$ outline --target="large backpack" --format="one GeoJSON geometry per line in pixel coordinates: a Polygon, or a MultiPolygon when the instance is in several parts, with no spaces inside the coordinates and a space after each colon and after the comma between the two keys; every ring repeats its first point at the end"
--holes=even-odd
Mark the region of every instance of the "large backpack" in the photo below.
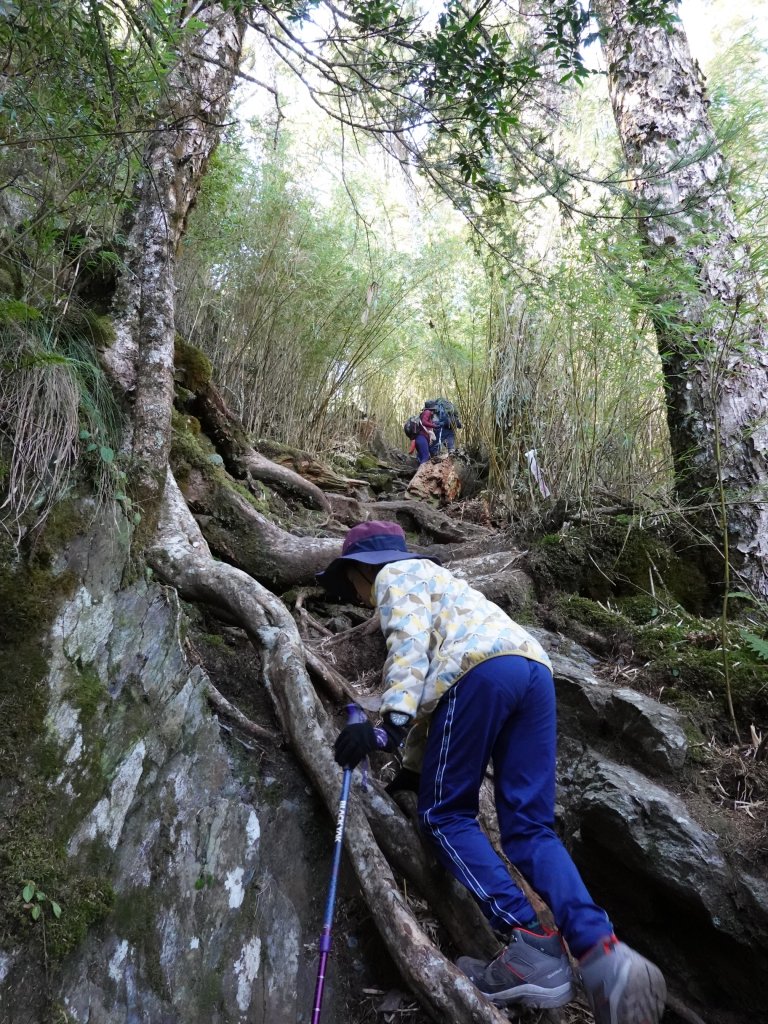
{"type": "Polygon", "coordinates": [[[422,424],[419,416],[410,416],[405,422],[403,426],[404,431],[407,437],[414,440],[422,431],[422,424]]]}
{"type": "Polygon", "coordinates": [[[453,403],[445,398],[439,398],[426,403],[425,406],[433,410],[437,418],[439,426],[445,428],[452,430],[460,426],[460,421],[458,413],[453,403]]]}

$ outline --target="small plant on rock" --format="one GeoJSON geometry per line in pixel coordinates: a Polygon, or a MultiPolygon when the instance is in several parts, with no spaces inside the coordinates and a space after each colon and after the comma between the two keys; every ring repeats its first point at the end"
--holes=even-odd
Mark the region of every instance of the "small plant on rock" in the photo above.
{"type": "Polygon", "coordinates": [[[26,880],[21,894],[24,910],[29,912],[30,917],[34,922],[44,917],[48,907],[56,919],[60,918],[62,913],[60,905],[38,888],[35,880],[26,880]]]}

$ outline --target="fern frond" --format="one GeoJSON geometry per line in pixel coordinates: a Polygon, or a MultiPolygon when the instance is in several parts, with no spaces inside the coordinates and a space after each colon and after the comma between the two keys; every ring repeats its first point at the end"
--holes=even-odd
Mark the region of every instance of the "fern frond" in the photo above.
{"type": "Polygon", "coordinates": [[[768,662],[768,641],[767,641],[743,628],[740,632],[743,639],[748,648],[762,660],[768,662]]]}

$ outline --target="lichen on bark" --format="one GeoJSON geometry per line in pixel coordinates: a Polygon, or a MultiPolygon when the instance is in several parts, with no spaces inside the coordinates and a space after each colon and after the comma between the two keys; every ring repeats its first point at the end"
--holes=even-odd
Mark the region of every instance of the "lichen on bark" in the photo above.
{"type": "MultiPolygon", "coordinates": [[[[684,500],[714,508],[714,520],[726,518],[719,542],[729,544],[735,568],[760,597],[768,598],[768,331],[758,280],[729,195],[728,170],[709,116],[703,75],[690,53],[682,24],[668,29],[632,18],[627,0],[600,0],[598,7],[608,71],[608,83],[617,128],[632,182],[631,192],[650,277],[645,289],[656,291],[651,307],[665,379],[669,425],[679,493],[684,500]]],[[[707,513],[702,523],[705,534],[712,535],[712,515],[707,513]]]]}

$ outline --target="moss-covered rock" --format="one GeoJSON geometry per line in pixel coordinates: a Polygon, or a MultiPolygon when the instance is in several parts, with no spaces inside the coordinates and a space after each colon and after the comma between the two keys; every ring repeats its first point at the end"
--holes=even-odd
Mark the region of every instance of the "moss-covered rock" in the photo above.
{"type": "Polygon", "coordinates": [[[0,889],[3,905],[1,911],[3,937],[30,942],[38,946],[49,960],[60,961],[82,941],[90,927],[109,913],[114,897],[108,878],[98,874],[88,875],[73,870],[62,836],[50,832],[51,817],[47,805],[50,795],[42,790],[27,786],[27,799],[3,836],[2,853],[0,860],[0,889]],[[32,919],[22,897],[23,885],[32,880],[48,899],[41,904],[44,921],[32,919]],[[50,901],[55,901],[61,909],[60,917],[53,913],[50,901]]]}
{"type": "Polygon", "coordinates": [[[150,887],[137,886],[119,894],[115,901],[114,912],[114,921],[118,933],[128,939],[131,944],[142,950],[145,968],[149,983],[156,993],[160,995],[167,994],[167,987],[163,974],[161,962],[161,942],[156,929],[157,907],[157,895],[150,887]]]}
{"type": "Polygon", "coordinates": [[[720,620],[691,616],[679,607],[663,608],[657,602],[632,598],[610,603],[597,602],[580,596],[565,594],[555,598],[554,608],[567,632],[569,622],[585,626],[611,641],[615,650],[643,667],[636,681],[654,693],[663,692],[664,701],[692,714],[702,722],[716,716],[722,720],[725,707],[725,657],[728,661],[733,702],[738,722],[768,722],[768,691],[765,684],[768,673],[768,666],[743,640],[740,623],[736,621],[727,623],[725,634],[725,656],[720,620]]]}
{"type": "Polygon", "coordinates": [[[378,459],[374,456],[367,453],[363,453],[355,460],[355,469],[361,473],[367,473],[372,471],[376,471],[379,467],[378,459]]]}
{"type": "Polygon", "coordinates": [[[175,341],[174,362],[177,378],[182,386],[196,395],[207,386],[211,379],[213,367],[210,360],[204,352],[186,341],[177,335],[175,341]]]}
{"type": "Polygon", "coordinates": [[[625,516],[601,523],[582,526],[563,533],[545,535],[532,543],[529,559],[534,577],[544,591],[567,591],[598,601],[627,597],[650,596],[660,591],[690,612],[699,613],[705,610],[712,596],[702,572],[691,559],[677,552],[676,538],[655,534],[633,517],[625,516]]]}
{"type": "Polygon", "coordinates": [[[94,315],[90,322],[91,337],[97,346],[103,348],[108,348],[112,346],[116,339],[116,331],[112,319],[106,315],[94,315]]]}
{"type": "MultiPolygon", "coordinates": [[[[33,556],[24,560],[7,542],[0,546],[0,605],[3,609],[3,628],[0,644],[0,774],[6,786],[0,793],[0,906],[0,944],[35,943],[49,960],[61,959],[81,941],[89,926],[108,912],[112,900],[109,883],[99,873],[87,874],[75,868],[67,855],[68,828],[58,813],[60,795],[54,782],[63,765],[62,753],[45,727],[49,700],[47,681],[48,665],[45,639],[61,602],[71,594],[75,582],[69,573],[56,573],[50,568],[53,538],[60,539],[77,526],[78,518],[66,505],[49,523],[51,534],[40,538],[33,556]],[[43,919],[33,920],[21,896],[24,884],[32,879],[48,898],[42,905],[43,919]],[[61,907],[61,917],[52,914],[50,899],[61,907]]],[[[91,673],[72,672],[72,698],[85,717],[94,715],[102,689],[91,673]]]]}
{"type": "Polygon", "coordinates": [[[609,636],[631,636],[633,626],[632,621],[616,609],[606,604],[575,595],[563,594],[556,597],[553,606],[560,611],[569,619],[609,636]]]}
{"type": "Polygon", "coordinates": [[[210,441],[200,430],[199,420],[174,410],[172,416],[173,434],[170,461],[177,481],[183,492],[190,481],[194,472],[198,473],[209,487],[209,494],[215,494],[219,488],[226,488],[237,493],[263,514],[268,514],[270,510],[268,489],[258,484],[259,495],[255,494],[244,484],[230,477],[223,466],[223,462],[210,441]]]}
{"type": "Polygon", "coordinates": [[[0,701],[3,711],[0,715],[0,778],[16,778],[29,760],[34,760],[46,743],[44,722],[47,706],[45,632],[51,623],[58,603],[71,589],[73,582],[68,575],[56,576],[46,564],[26,564],[7,541],[0,544],[0,604],[3,621],[0,644],[0,701]]]}
{"type": "Polygon", "coordinates": [[[615,603],[621,614],[637,625],[644,625],[660,615],[662,610],[659,601],[654,595],[642,594],[620,597],[616,599],[615,603]]]}

